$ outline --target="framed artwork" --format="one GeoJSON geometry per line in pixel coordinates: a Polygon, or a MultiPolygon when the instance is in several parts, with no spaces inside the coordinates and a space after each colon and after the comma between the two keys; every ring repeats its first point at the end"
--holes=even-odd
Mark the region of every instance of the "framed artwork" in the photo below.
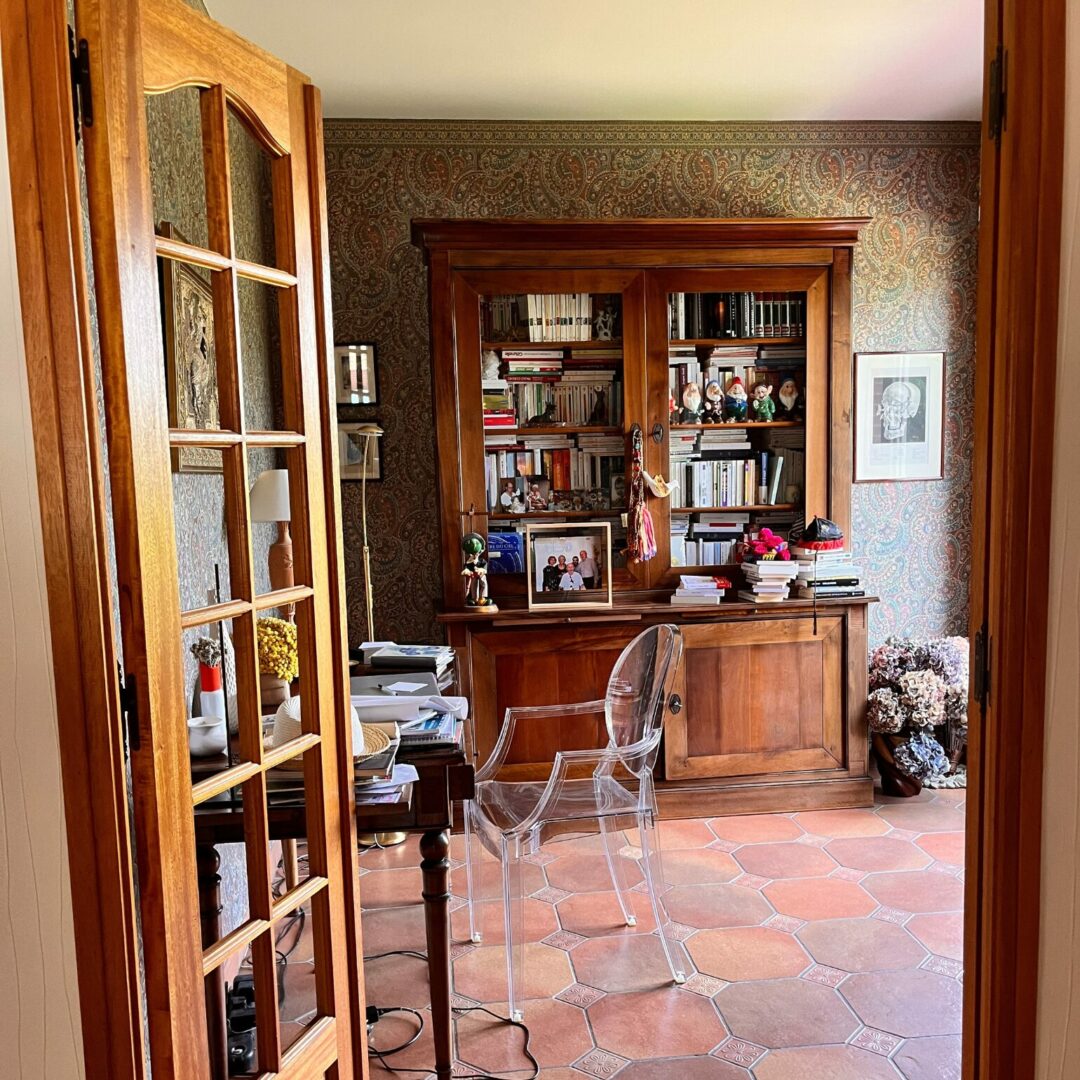
{"type": "MultiPolygon", "coordinates": [[[[194,266],[172,259],[159,259],[169,425],[174,428],[201,430],[220,428],[220,418],[214,337],[213,302],[210,284],[194,266]]],[[[222,473],[223,457],[220,451],[202,447],[180,447],[172,449],[172,468],[175,473],[222,473]]],[[[160,235],[181,241],[185,240],[169,222],[162,222],[158,229],[160,235]]]]}
{"type": "Polygon", "coordinates": [[[529,609],[611,608],[612,604],[612,578],[611,527],[609,522],[592,522],[575,524],[563,523],[526,524],[525,537],[526,569],[529,609]]]}
{"type": "Polygon", "coordinates": [[[339,423],[338,428],[339,437],[340,479],[345,480],[358,480],[377,481],[382,479],[380,441],[383,431],[376,423],[339,423]]]}
{"type": "Polygon", "coordinates": [[[334,360],[336,373],[337,405],[373,405],[378,403],[378,387],[376,357],[376,347],[374,343],[353,343],[349,344],[335,344],[334,349],[334,360]]]}
{"type": "Polygon", "coordinates": [[[855,356],[855,421],[854,482],[866,482],[926,480],[943,479],[944,470],[945,353],[860,353],[855,356]]]}

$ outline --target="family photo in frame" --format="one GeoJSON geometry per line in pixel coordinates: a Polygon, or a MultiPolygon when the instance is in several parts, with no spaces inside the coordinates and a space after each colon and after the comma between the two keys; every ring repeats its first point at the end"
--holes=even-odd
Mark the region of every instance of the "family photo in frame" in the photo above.
{"type": "Polygon", "coordinates": [[[525,542],[527,562],[528,597],[530,608],[574,607],[610,607],[612,603],[611,560],[611,525],[606,522],[573,524],[563,523],[527,524],[525,542]]]}

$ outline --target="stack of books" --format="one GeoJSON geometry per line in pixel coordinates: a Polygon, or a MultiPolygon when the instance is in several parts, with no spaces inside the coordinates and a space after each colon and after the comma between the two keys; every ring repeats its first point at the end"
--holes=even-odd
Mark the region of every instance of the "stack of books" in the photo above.
{"type": "Polygon", "coordinates": [[[384,669],[394,671],[423,671],[432,672],[438,677],[454,662],[454,649],[447,645],[406,645],[389,643],[365,656],[365,662],[375,669],[384,669]]]}
{"type": "Polygon", "coordinates": [[[741,599],[758,604],[780,602],[789,597],[789,583],[797,576],[799,565],[795,560],[785,561],[776,559],[741,564],[749,589],[739,591],[737,596],[741,599]]]}
{"type": "Polygon", "coordinates": [[[851,553],[844,551],[816,551],[793,546],[791,550],[798,562],[797,595],[803,599],[822,599],[848,597],[858,597],[866,595],[860,584],[861,569],[855,565],[851,553]]]}
{"type": "Polygon", "coordinates": [[[685,575],[680,575],[680,584],[669,600],[672,604],[703,605],[716,605],[722,602],[726,589],[730,584],[725,578],[700,575],[685,575]]]}

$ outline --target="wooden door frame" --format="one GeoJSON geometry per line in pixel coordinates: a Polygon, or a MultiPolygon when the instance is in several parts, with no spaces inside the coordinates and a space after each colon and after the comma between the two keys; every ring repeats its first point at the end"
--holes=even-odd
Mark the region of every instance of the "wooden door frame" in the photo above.
{"type": "MultiPolygon", "coordinates": [[[[1000,150],[984,139],[973,522],[972,633],[987,616],[991,639],[989,707],[982,727],[972,724],[973,783],[968,798],[965,1080],[1026,1080],[1034,1075],[1047,591],[1045,514],[1050,495],[1051,413],[1055,375],[1061,204],[1065,34],[1063,0],[1027,0],[1022,17],[1016,0],[986,0],[986,56],[989,63],[1000,40],[1009,51],[1008,114],[1000,150]],[[1024,553],[1000,574],[992,561],[1006,552],[1024,553]],[[1035,381],[1049,389],[1039,396],[1015,391],[1035,381]]],[[[54,656],[71,877],[80,884],[72,899],[87,1075],[140,1080],[144,1075],[131,863],[106,558],[104,500],[83,260],[65,42],[66,20],[63,0],[0,0],[0,32],[11,163],[14,219],[54,656]]],[[[339,494],[326,490],[327,508],[339,505],[339,494]]],[[[332,462],[325,470],[327,486],[337,482],[332,462]]]]}

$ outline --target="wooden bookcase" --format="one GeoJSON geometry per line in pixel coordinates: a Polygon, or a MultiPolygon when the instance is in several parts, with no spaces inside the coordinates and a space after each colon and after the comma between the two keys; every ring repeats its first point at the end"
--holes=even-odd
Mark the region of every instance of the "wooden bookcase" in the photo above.
{"type": "MultiPolygon", "coordinates": [[[[794,522],[827,515],[850,536],[852,363],[850,329],[852,251],[866,218],[837,219],[641,220],[606,221],[414,220],[412,241],[424,250],[429,272],[444,594],[440,617],[458,654],[462,688],[471,697],[481,758],[492,748],[506,706],[590,700],[602,696],[612,664],[623,646],[651,622],[675,622],[683,629],[686,651],[680,681],[682,709],[668,716],[659,788],[665,814],[742,813],[869,804],[871,797],[865,731],[867,598],[760,605],[729,599],[719,606],[690,608],[668,602],[681,572],[739,574],[723,538],[743,522],[785,530],[794,522]],[[516,531],[528,520],[609,521],[616,551],[622,544],[625,476],[631,427],[643,428],[645,470],[681,481],[672,499],[648,498],[657,536],[657,557],[642,564],[613,559],[614,606],[610,610],[528,611],[525,574],[492,572],[488,580],[500,611],[484,616],[463,607],[460,542],[465,531],[479,531],[516,566],[516,531]],[[767,422],[707,423],[672,412],[686,380],[706,384],[711,373],[718,382],[795,379],[802,405],[767,422]],[[598,341],[594,321],[602,310],[612,335],[598,341]],[[529,491],[549,509],[522,509],[529,491]]],[[[556,750],[595,745],[601,728],[579,720],[525,737],[512,751],[505,778],[545,777],[556,750]]]]}

